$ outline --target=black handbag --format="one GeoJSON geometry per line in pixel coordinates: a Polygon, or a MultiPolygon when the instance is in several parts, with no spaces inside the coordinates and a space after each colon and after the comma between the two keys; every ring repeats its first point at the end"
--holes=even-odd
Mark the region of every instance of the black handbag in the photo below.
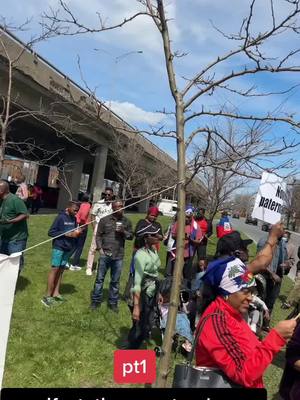
{"type": "Polygon", "coordinates": [[[196,344],[201,333],[203,329],[204,325],[208,318],[214,315],[218,315],[218,313],[214,313],[205,317],[200,326],[197,332],[193,346],[192,350],[188,356],[188,360],[186,364],[176,365],[175,368],[172,387],[175,388],[237,388],[242,386],[236,384],[229,379],[224,372],[219,369],[215,368],[203,367],[196,367],[192,365],[196,344]]]}

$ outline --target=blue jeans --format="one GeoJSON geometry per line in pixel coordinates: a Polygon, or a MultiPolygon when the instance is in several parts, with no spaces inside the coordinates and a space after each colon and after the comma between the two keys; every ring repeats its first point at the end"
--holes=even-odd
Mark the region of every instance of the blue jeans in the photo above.
{"type": "Polygon", "coordinates": [[[119,282],[121,274],[122,269],[123,261],[122,259],[113,259],[109,256],[101,255],[99,261],[96,279],[94,287],[91,298],[92,303],[101,303],[103,294],[103,286],[106,274],[110,267],[110,271],[111,279],[109,289],[109,296],[108,303],[111,305],[117,305],[119,298],[119,282]]]}
{"type": "MultiPolygon", "coordinates": [[[[11,255],[11,254],[23,251],[26,247],[27,242],[27,238],[23,240],[7,241],[1,241],[0,253],[2,254],[11,255]]],[[[23,270],[24,264],[24,260],[23,253],[20,258],[19,271],[23,270]]]]}
{"type": "MultiPolygon", "coordinates": [[[[193,343],[194,340],[192,330],[191,332],[190,322],[186,314],[181,312],[178,312],[176,318],[175,333],[181,336],[193,343]]],[[[160,328],[165,330],[167,321],[167,316],[166,314],[165,318],[161,318],[160,321],[160,328]]]]}
{"type": "Polygon", "coordinates": [[[191,290],[194,291],[198,290],[202,287],[203,283],[202,278],[205,272],[206,271],[201,271],[203,272],[198,272],[195,277],[192,281],[191,290]]]}

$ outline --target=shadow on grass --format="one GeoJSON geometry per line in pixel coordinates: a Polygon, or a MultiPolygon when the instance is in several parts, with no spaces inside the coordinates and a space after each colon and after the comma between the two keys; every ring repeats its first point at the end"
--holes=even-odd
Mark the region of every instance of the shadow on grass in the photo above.
{"type": "MultiPolygon", "coordinates": [[[[158,328],[153,328],[150,337],[142,342],[139,348],[140,349],[153,349],[162,345],[162,337],[161,330],[158,328]]],[[[128,335],[131,329],[131,327],[121,327],[117,336],[117,338],[114,344],[118,349],[126,349],[126,345],[128,344],[128,335]]]]}
{"type": "Polygon", "coordinates": [[[115,342],[115,346],[119,349],[124,349],[127,343],[127,339],[130,328],[126,327],[121,327],[119,332],[117,336],[118,337],[115,342]]]}
{"type": "Polygon", "coordinates": [[[286,301],[287,300],[287,296],[285,295],[280,294],[278,297],[278,298],[282,303],[286,301]]]}
{"type": "Polygon", "coordinates": [[[19,276],[18,281],[17,279],[16,289],[16,293],[24,291],[27,287],[27,286],[31,284],[31,281],[27,278],[23,276],[19,276]]]}
{"type": "Polygon", "coordinates": [[[81,258],[80,261],[79,266],[83,269],[85,269],[87,264],[87,259],[83,258],[81,258]]]}
{"type": "Polygon", "coordinates": [[[66,283],[67,284],[62,283],[61,286],[60,290],[61,294],[72,294],[77,292],[77,291],[76,287],[72,284],[66,283]]]}

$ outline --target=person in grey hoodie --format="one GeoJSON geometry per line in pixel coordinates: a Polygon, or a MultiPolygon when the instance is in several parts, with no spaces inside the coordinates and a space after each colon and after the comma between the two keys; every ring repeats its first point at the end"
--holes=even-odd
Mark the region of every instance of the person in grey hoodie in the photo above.
{"type": "Polygon", "coordinates": [[[52,266],[48,276],[47,293],[41,300],[42,304],[47,307],[54,305],[57,301],[64,301],[63,297],[61,296],[59,292],[62,276],[67,263],[75,248],[76,244],[76,240],[82,232],[80,228],[76,229],[77,226],[76,215],[79,209],[78,202],[70,201],[66,210],[60,212],[54,221],[48,233],[49,236],[54,238],[52,244],[52,257],[51,264],[52,266]]]}

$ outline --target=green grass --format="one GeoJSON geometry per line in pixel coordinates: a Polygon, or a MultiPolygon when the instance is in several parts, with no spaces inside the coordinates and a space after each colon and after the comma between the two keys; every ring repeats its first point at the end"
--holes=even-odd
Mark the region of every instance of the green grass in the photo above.
{"type": "MultiPolygon", "coordinates": [[[[94,284],[95,276],[89,277],[85,275],[85,268],[78,272],[67,271],[64,275],[61,292],[68,301],[47,310],[39,301],[45,293],[47,276],[50,269],[51,242],[28,252],[25,256],[25,269],[18,281],[12,317],[3,384],[4,387],[118,387],[113,380],[113,353],[126,337],[131,324],[131,318],[127,305],[121,300],[119,314],[114,314],[107,309],[106,302],[108,291],[109,276],[107,276],[104,288],[104,301],[99,311],[92,312],[89,310],[90,294],[94,284]]],[[[47,232],[54,218],[53,215],[32,217],[29,222],[30,236],[28,246],[32,245],[47,239],[47,232]]],[[[271,399],[277,391],[284,361],[284,352],[280,352],[265,374],[265,382],[271,399]]],[[[132,248],[132,242],[127,242],[124,265],[121,280],[121,293],[123,293],[128,274],[132,248]]],[[[283,311],[277,302],[274,312],[273,324],[286,316],[289,311],[283,311]]],[[[208,243],[208,254],[214,255],[217,240],[214,235],[208,243]]],[[[82,266],[85,266],[91,235],[91,228],[82,258],[82,266]]],[[[287,294],[293,283],[286,277],[282,289],[282,295],[287,294]]],[[[163,268],[165,263],[166,250],[162,244],[160,252],[163,268]]],[[[143,215],[129,215],[134,226],[143,215]]],[[[166,230],[170,218],[160,217],[161,223],[166,230]]],[[[255,246],[253,243],[250,247],[250,257],[255,256],[255,246]]],[[[175,363],[179,362],[182,358],[176,358],[175,363]]]]}
{"type": "MultiPolygon", "coordinates": [[[[120,302],[120,313],[116,315],[108,310],[105,302],[108,292],[109,276],[107,276],[104,288],[104,301],[99,311],[93,312],[89,311],[90,299],[90,294],[94,284],[95,276],[89,277],[85,275],[85,268],[78,272],[66,271],[63,278],[61,292],[68,301],[47,310],[40,301],[45,292],[47,276],[50,269],[51,242],[28,252],[25,256],[26,267],[18,281],[13,311],[7,354],[3,387],[116,387],[113,378],[113,353],[118,347],[121,340],[125,338],[131,325],[130,311],[124,301],[120,302]]],[[[32,217],[29,222],[30,236],[28,246],[32,245],[47,239],[47,232],[54,218],[52,215],[32,217]]],[[[127,242],[124,266],[122,274],[120,292],[123,293],[129,271],[132,247],[132,242],[127,242]]],[[[82,258],[82,266],[85,266],[91,235],[91,228],[82,258]]],[[[143,216],[139,215],[130,215],[133,226],[143,216]]],[[[169,222],[169,218],[160,217],[160,221],[165,230],[169,222]]],[[[161,245],[161,259],[164,266],[165,254],[165,247],[161,245]]]]}
{"type": "MultiPolygon", "coordinates": [[[[276,356],[264,375],[264,382],[266,387],[268,391],[268,400],[279,400],[279,397],[277,397],[278,387],[282,376],[283,370],[285,363],[285,348],[283,348],[276,356]]],[[[272,320],[271,326],[275,326],[278,322],[286,318],[292,310],[282,310],[280,306],[282,301],[277,300],[272,314],[272,320]]],[[[280,298],[285,298],[293,287],[293,283],[291,279],[287,277],[284,277],[281,289],[280,298]]]]}

